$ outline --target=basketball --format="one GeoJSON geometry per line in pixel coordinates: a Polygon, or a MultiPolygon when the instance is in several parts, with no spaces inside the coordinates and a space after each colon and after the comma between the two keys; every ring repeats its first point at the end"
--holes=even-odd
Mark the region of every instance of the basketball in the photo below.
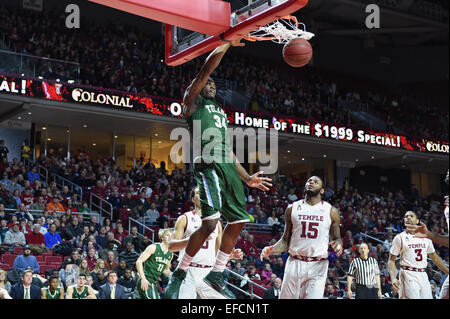
{"type": "Polygon", "coordinates": [[[283,57],[287,64],[293,67],[302,67],[308,64],[312,57],[312,48],[310,44],[307,40],[299,38],[291,40],[283,46],[283,57]]]}

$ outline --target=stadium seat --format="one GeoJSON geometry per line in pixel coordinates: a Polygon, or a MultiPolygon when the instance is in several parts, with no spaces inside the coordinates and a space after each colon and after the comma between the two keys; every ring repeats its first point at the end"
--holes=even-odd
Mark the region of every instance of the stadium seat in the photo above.
{"type": "Polygon", "coordinates": [[[23,247],[14,247],[14,254],[17,255],[23,254],[23,247]]]}
{"type": "Polygon", "coordinates": [[[63,260],[61,256],[46,256],[45,258],[45,262],[46,264],[55,263],[61,264],[63,260]]]}
{"type": "Polygon", "coordinates": [[[43,256],[42,255],[38,255],[36,256],[35,256],[38,263],[43,263],[45,260],[43,256]]]}
{"type": "Polygon", "coordinates": [[[53,269],[53,266],[51,265],[45,264],[39,265],[40,268],[39,273],[40,274],[45,274],[45,271],[51,269],[53,269]]]}
{"type": "Polygon", "coordinates": [[[13,265],[15,260],[17,256],[15,255],[7,254],[3,254],[2,257],[3,257],[2,260],[4,263],[11,265],[13,265]]]}
{"type": "MultiPolygon", "coordinates": [[[[254,294],[259,295],[257,296],[263,297],[264,295],[265,290],[259,286],[253,285],[253,290],[254,294]]],[[[252,281],[262,286],[263,284],[261,280],[253,279],[252,280],[252,281]]]]}

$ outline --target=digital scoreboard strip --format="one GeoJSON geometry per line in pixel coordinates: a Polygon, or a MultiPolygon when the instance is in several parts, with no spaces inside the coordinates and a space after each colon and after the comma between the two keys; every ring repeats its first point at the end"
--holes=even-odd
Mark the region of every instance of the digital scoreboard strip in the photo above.
{"type": "MultiPolygon", "coordinates": [[[[281,133],[310,136],[316,138],[330,139],[345,142],[362,144],[421,152],[449,154],[449,142],[417,137],[409,137],[367,129],[348,127],[343,125],[280,115],[273,115],[257,112],[237,110],[229,107],[223,107],[227,114],[229,125],[235,125],[244,127],[274,129],[281,133]]],[[[176,118],[182,118],[182,104],[180,100],[160,97],[142,96],[119,91],[48,81],[26,78],[0,74],[0,94],[9,94],[72,103],[126,110],[141,113],[145,113],[176,118]]]]}

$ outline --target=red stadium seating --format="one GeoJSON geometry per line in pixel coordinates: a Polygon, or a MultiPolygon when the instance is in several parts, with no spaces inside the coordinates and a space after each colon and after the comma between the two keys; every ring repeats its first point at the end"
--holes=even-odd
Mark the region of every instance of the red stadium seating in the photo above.
{"type": "Polygon", "coordinates": [[[7,254],[3,254],[2,257],[2,261],[7,264],[13,265],[15,260],[17,256],[15,255],[7,254]]]}
{"type": "Polygon", "coordinates": [[[23,254],[23,247],[14,247],[14,254],[17,255],[23,254]]]}
{"type": "Polygon", "coordinates": [[[50,269],[54,269],[55,268],[51,265],[45,264],[41,264],[43,265],[39,265],[40,269],[39,273],[41,274],[45,274],[45,271],[50,269]]]}
{"type": "Polygon", "coordinates": [[[38,263],[43,263],[45,260],[43,256],[42,255],[38,255],[36,256],[35,256],[38,263]]]}
{"type": "Polygon", "coordinates": [[[46,264],[55,263],[61,264],[63,260],[61,256],[46,256],[45,258],[45,262],[46,264]]]}
{"type": "MultiPolygon", "coordinates": [[[[259,287],[260,286],[253,285],[253,290],[254,294],[259,295],[257,296],[263,297],[265,292],[263,288],[259,287]]],[[[262,286],[263,284],[261,280],[253,279],[252,280],[252,281],[262,286]]]]}

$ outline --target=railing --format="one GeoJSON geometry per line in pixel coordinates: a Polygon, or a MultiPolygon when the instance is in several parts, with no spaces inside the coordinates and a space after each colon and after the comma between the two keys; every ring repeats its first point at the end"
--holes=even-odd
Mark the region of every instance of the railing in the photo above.
{"type": "Polygon", "coordinates": [[[382,244],[384,244],[384,242],[377,238],[371,236],[364,233],[360,233],[358,234],[367,238],[369,238],[378,242],[382,244]]]}
{"type": "Polygon", "coordinates": [[[59,80],[67,82],[71,81],[79,83],[80,74],[80,64],[75,62],[66,61],[36,56],[4,50],[0,50],[0,72],[28,76],[44,78],[48,80],[59,80]]]}
{"type": "Polygon", "coordinates": [[[73,194],[77,193],[79,199],[82,200],[83,196],[82,198],[83,192],[82,187],[59,175],[55,174],[53,174],[53,181],[55,181],[57,185],[58,186],[62,188],[67,185],[69,189],[73,194]]]}
{"type": "Polygon", "coordinates": [[[89,205],[91,212],[93,207],[102,215],[103,213],[109,216],[112,222],[113,216],[113,206],[107,201],[91,192],[90,195],[90,207],[89,205]],[[108,207],[109,209],[104,208],[104,206],[108,207]]]}
{"type": "Polygon", "coordinates": [[[155,231],[146,225],[137,220],[133,218],[129,217],[128,220],[128,232],[131,233],[132,222],[136,224],[141,226],[143,228],[138,227],[138,233],[140,235],[143,237],[145,236],[145,231],[142,231],[142,234],[140,233],[139,232],[141,229],[145,229],[150,231],[152,233],[151,240],[152,243],[155,242],[155,231]]]}
{"type": "MultiPolygon", "coordinates": [[[[229,269],[226,269],[226,271],[234,276],[247,281],[249,285],[249,292],[247,292],[236,286],[228,282],[226,283],[230,286],[234,288],[238,291],[248,296],[253,299],[262,299],[261,297],[255,294],[254,293],[254,286],[255,286],[259,287],[264,290],[268,290],[266,288],[235,272],[229,269]]],[[[154,243],[155,231],[144,224],[140,222],[133,218],[129,217],[128,222],[128,232],[131,233],[132,222],[139,225],[144,229],[150,230],[152,234],[152,237],[151,242],[154,243]]],[[[145,233],[146,232],[139,233],[139,231],[141,231],[138,226],[138,234],[143,237],[145,233]]],[[[174,256],[178,257],[178,254],[174,253],[174,256]]]]}
{"type": "Polygon", "coordinates": [[[31,160],[29,159],[24,159],[24,163],[26,168],[30,171],[32,167],[36,167],[37,169],[37,173],[38,173],[40,177],[42,182],[45,182],[48,186],[48,178],[49,174],[47,169],[42,166],[37,164],[31,160]]]}
{"type": "MultiPolygon", "coordinates": [[[[99,219],[100,221],[100,214],[93,212],[88,213],[84,212],[73,212],[74,215],[82,215],[84,219],[89,220],[92,216],[96,216],[98,221],[99,219]]],[[[37,217],[41,217],[45,210],[36,210],[28,209],[28,211],[33,217],[33,218],[37,217]]],[[[55,214],[59,215],[63,215],[66,213],[62,211],[48,211],[51,215],[55,214]]],[[[17,212],[18,210],[19,209],[6,208],[5,211],[10,212],[17,212]]]]}

